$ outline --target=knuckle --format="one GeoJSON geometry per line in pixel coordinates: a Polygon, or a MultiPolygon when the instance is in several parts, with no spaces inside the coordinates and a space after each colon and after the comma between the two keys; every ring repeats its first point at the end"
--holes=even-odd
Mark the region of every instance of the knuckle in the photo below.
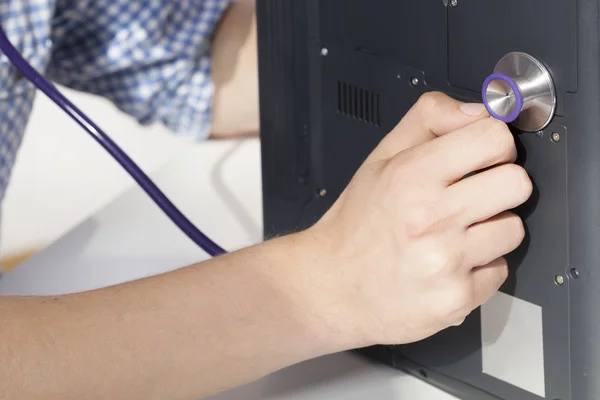
{"type": "Polygon", "coordinates": [[[484,124],[488,131],[496,134],[502,136],[508,135],[512,135],[509,130],[507,125],[503,122],[494,118],[488,118],[482,121],[483,125],[484,124]]]}
{"type": "Polygon", "coordinates": [[[505,257],[501,257],[489,265],[490,270],[491,274],[487,279],[488,281],[486,287],[485,293],[481,293],[480,297],[477,304],[474,305],[477,307],[488,302],[498,291],[507,280],[509,276],[509,267],[507,261],[505,257]]]}
{"type": "Polygon", "coordinates": [[[529,175],[525,169],[519,166],[520,180],[522,184],[523,195],[523,199],[524,201],[530,198],[533,192],[533,183],[529,175]]]}
{"type": "Polygon", "coordinates": [[[421,112],[427,114],[427,111],[434,109],[445,99],[445,95],[438,91],[432,91],[424,93],[420,96],[417,102],[417,109],[421,112]]]}
{"type": "Polygon", "coordinates": [[[410,167],[413,164],[412,159],[409,154],[401,154],[387,161],[383,169],[383,182],[387,188],[392,188],[407,185],[410,179],[411,174],[410,171],[414,169],[410,167]]]}
{"type": "Polygon", "coordinates": [[[451,285],[445,299],[445,314],[453,318],[459,317],[460,318],[466,317],[468,310],[472,309],[475,297],[473,288],[465,282],[458,283],[455,283],[451,285]]]}
{"type": "Polygon", "coordinates": [[[488,265],[488,267],[492,273],[488,278],[490,285],[490,289],[488,294],[486,298],[479,300],[482,301],[487,302],[497,291],[508,278],[509,276],[509,269],[507,261],[505,257],[501,257],[496,260],[488,265]]]}
{"type": "Polygon", "coordinates": [[[451,276],[455,271],[457,271],[462,262],[463,256],[455,247],[438,239],[429,244],[422,251],[422,255],[424,262],[425,269],[429,274],[431,276],[438,277],[442,276],[443,277],[451,276]]]}
{"type": "Polygon", "coordinates": [[[487,136],[489,139],[489,145],[492,146],[492,151],[498,155],[502,159],[508,159],[512,158],[516,151],[516,146],[514,137],[506,124],[495,119],[490,118],[485,120],[487,136]]]}
{"type": "Polygon", "coordinates": [[[516,194],[518,194],[521,201],[524,202],[530,197],[533,191],[533,184],[529,175],[526,170],[522,167],[518,165],[514,164],[508,164],[505,166],[510,174],[511,179],[514,183],[515,188],[514,189],[516,194]]]}
{"type": "MultiPolygon", "coordinates": [[[[435,212],[432,207],[422,205],[412,209],[406,220],[405,229],[407,236],[413,239],[419,238],[430,232],[437,223],[437,217],[435,212]]],[[[436,259],[440,257],[440,254],[445,253],[439,247],[439,245],[430,245],[428,254],[432,259],[436,259]]]]}
{"type": "Polygon", "coordinates": [[[508,279],[509,275],[509,271],[508,264],[505,259],[502,259],[503,262],[501,264],[498,268],[498,271],[499,279],[502,284],[508,279]]]}
{"type": "Polygon", "coordinates": [[[518,244],[522,243],[525,238],[526,233],[525,226],[523,221],[519,216],[515,215],[511,217],[511,221],[513,225],[513,230],[515,237],[515,238],[518,243],[518,244]]]}
{"type": "Polygon", "coordinates": [[[385,167],[388,174],[395,175],[399,174],[399,173],[404,175],[406,169],[410,169],[410,166],[412,159],[410,155],[410,151],[405,151],[388,160],[385,167]]]}

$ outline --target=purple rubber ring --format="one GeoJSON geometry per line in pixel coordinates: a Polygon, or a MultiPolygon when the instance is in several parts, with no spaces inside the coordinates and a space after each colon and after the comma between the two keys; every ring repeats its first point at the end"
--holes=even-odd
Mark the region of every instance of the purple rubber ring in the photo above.
{"type": "Polygon", "coordinates": [[[483,102],[490,115],[494,118],[506,123],[510,123],[516,120],[519,116],[524,102],[522,94],[515,80],[504,74],[498,73],[494,73],[486,79],[483,85],[482,94],[483,102]],[[487,88],[494,80],[499,80],[503,81],[509,85],[515,95],[516,101],[514,111],[509,115],[505,117],[495,113],[488,103],[487,94],[487,88]]]}

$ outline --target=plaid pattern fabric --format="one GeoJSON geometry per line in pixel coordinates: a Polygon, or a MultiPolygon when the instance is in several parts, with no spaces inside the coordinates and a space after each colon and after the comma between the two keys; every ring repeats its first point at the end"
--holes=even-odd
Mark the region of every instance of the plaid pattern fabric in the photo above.
{"type": "MultiPolygon", "coordinates": [[[[55,82],[71,88],[102,96],[112,101],[118,108],[143,124],[161,123],[176,133],[203,139],[209,134],[213,88],[211,78],[210,46],[212,35],[225,10],[235,0],[0,0],[0,23],[12,43],[34,67],[55,82]]],[[[4,197],[13,165],[31,110],[36,91],[33,85],[21,78],[4,55],[0,53],[0,200],[4,197]]]]}

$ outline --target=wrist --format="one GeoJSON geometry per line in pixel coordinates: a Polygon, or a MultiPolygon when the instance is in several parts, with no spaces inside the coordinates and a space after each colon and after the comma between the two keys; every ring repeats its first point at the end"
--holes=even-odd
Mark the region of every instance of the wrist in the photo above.
{"type": "Polygon", "coordinates": [[[346,301],[348,296],[338,278],[344,272],[340,265],[344,263],[343,258],[327,238],[325,234],[316,228],[308,230],[274,240],[270,245],[278,248],[269,252],[280,260],[273,264],[280,267],[274,273],[278,280],[277,284],[284,288],[297,306],[296,310],[305,324],[316,353],[312,357],[354,349],[365,345],[352,319],[349,305],[352,301],[346,301]]]}

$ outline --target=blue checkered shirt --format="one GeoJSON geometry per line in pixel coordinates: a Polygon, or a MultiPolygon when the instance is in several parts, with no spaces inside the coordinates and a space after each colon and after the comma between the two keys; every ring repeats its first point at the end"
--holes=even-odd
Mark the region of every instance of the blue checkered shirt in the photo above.
{"type": "MultiPolygon", "coordinates": [[[[0,23],[13,44],[36,69],[55,82],[71,88],[102,96],[113,102],[118,108],[143,124],[161,123],[176,133],[202,138],[207,136],[210,129],[212,94],[210,47],[213,32],[224,12],[233,0],[0,0],[0,23]]],[[[21,78],[2,53],[0,59],[0,201],[4,196],[17,151],[31,111],[35,93],[33,85],[21,78]]],[[[52,125],[52,121],[47,122],[54,129],[61,129],[52,125]]]]}

